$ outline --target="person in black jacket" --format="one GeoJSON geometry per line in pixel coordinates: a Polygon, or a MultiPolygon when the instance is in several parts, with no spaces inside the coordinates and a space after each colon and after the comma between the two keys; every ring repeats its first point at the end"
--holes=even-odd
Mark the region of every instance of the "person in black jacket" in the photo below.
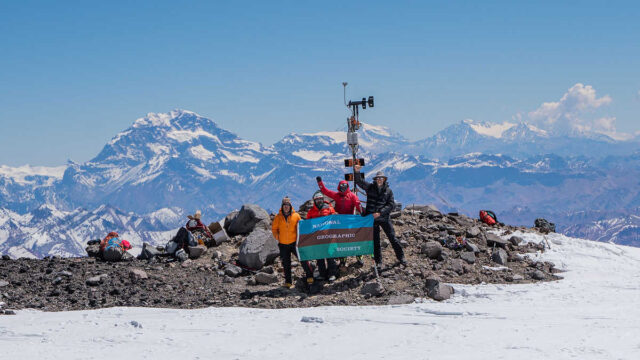
{"type": "Polygon", "coordinates": [[[395,232],[392,224],[390,220],[390,214],[393,210],[395,205],[393,193],[389,187],[387,182],[387,178],[381,171],[376,174],[372,183],[367,182],[359,176],[360,166],[356,166],[355,170],[357,174],[355,177],[357,185],[365,191],[367,196],[366,207],[363,216],[372,214],[374,218],[374,259],[378,268],[381,268],[382,262],[380,243],[380,227],[385,232],[392,246],[398,260],[401,265],[406,265],[403,249],[395,237],[395,232]]]}

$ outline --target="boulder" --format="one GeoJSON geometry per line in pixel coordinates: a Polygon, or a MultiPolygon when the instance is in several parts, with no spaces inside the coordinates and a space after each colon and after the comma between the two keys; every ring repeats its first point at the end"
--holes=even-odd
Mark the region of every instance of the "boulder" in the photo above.
{"type": "Polygon", "coordinates": [[[4,287],[9,285],[9,282],[8,282],[4,280],[0,280],[0,287],[4,287]]]}
{"type": "Polygon", "coordinates": [[[324,322],[322,318],[318,317],[314,317],[304,316],[301,318],[301,322],[310,323],[322,323],[324,322]]]}
{"type": "MultiPolygon", "coordinates": [[[[401,217],[402,213],[399,211],[394,211],[396,212],[391,212],[389,216],[392,219],[396,219],[401,217]]],[[[397,222],[401,222],[401,224],[397,223],[395,224],[398,225],[404,225],[404,222],[400,221],[402,220],[397,220],[397,222]]]]}
{"type": "Polygon", "coordinates": [[[491,260],[496,263],[502,265],[507,265],[508,257],[507,253],[504,249],[500,248],[495,248],[492,253],[491,260]]]}
{"type": "Polygon", "coordinates": [[[88,257],[92,257],[95,258],[99,257],[100,249],[100,248],[99,244],[93,244],[88,246],[87,246],[85,250],[86,250],[88,257]]]}
{"type": "Polygon", "coordinates": [[[138,259],[143,260],[149,260],[159,255],[160,253],[157,248],[147,243],[144,243],[143,246],[141,253],[138,255],[138,259]]]}
{"type": "Polygon", "coordinates": [[[261,272],[260,272],[255,275],[255,279],[257,283],[262,284],[272,284],[278,282],[278,278],[276,274],[272,274],[261,272]]]}
{"type": "Polygon", "coordinates": [[[487,244],[488,246],[492,246],[505,247],[508,243],[508,241],[501,238],[497,235],[492,233],[487,233],[486,238],[487,244]]]}
{"type": "Polygon", "coordinates": [[[466,231],[466,236],[469,237],[476,237],[480,235],[481,234],[481,230],[476,226],[475,226],[468,228],[466,231]]]}
{"type": "Polygon", "coordinates": [[[228,235],[230,236],[234,236],[230,234],[229,234],[229,227],[233,221],[237,216],[239,212],[238,210],[234,210],[225,217],[224,221],[223,228],[228,235]]]}
{"type": "Polygon", "coordinates": [[[379,283],[376,281],[370,281],[372,282],[365,283],[362,288],[361,290],[361,294],[366,295],[373,296],[377,297],[383,295],[385,291],[384,287],[379,283]]]}
{"type": "Polygon", "coordinates": [[[231,222],[227,231],[230,236],[241,235],[245,235],[250,233],[255,229],[257,224],[262,223],[263,227],[269,228],[270,220],[269,214],[259,206],[254,204],[245,204],[231,222]]]}
{"type": "Polygon", "coordinates": [[[547,220],[543,218],[539,218],[535,219],[534,224],[535,227],[540,229],[540,231],[544,233],[555,232],[556,228],[555,229],[555,224],[550,222],[547,220]]]}
{"type": "Polygon", "coordinates": [[[241,264],[253,269],[260,269],[265,265],[271,263],[279,254],[279,250],[277,241],[273,236],[271,231],[263,228],[255,228],[242,243],[239,249],[239,260],[241,264]]]}
{"type": "Polygon", "coordinates": [[[449,299],[454,292],[453,286],[447,285],[442,283],[439,277],[435,276],[428,277],[426,280],[427,296],[437,301],[441,301],[449,299]]]}
{"type": "Polygon", "coordinates": [[[470,264],[474,264],[476,260],[475,253],[471,251],[464,251],[460,253],[460,258],[470,264]]]}
{"type": "Polygon", "coordinates": [[[431,259],[435,259],[439,258],[442,251],[442,246],[437,242],[432,241],[421,245],[421,253],[426,255],[427,257],[431,259]]]}

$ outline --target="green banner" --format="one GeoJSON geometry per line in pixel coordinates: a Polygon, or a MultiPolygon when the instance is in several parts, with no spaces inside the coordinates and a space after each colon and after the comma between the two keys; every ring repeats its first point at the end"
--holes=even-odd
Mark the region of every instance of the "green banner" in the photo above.
{"type": "Polygon", "coordinates": [[[335,258],[352,256],[373,254],[373,216],[370,215],[365,217],[358,215],[332,215],[324,217],[300,221],[298,224],[298,239],[297,244],[298,258],[302,261],[327,258],[335,258]]]}

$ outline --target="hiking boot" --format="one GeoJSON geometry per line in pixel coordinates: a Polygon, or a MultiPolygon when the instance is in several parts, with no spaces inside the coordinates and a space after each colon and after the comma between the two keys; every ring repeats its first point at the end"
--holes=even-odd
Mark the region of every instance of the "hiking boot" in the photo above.
{"type": "Polygon", "coordinates": [[[286,283],[282,286],[285,288],[292,289],[294,287],[293,284],[289,283],[286,283]]]}
{"type": "Polygon", "coordinates": [[[329,282],[332,282],[336,280],[336,276],[335,275],[331,275],[328,279],[329,282]]]}
{"type": "Polygon", "coordinates": [[[408,264],[405,258],[403,258],[398,260],[398,263],[400,266],[407,267],[408,264]]]}
{"type": "Polygon", "coordinates": [[[310,285],[314,283],[314,278],[311,277],[306,279],[308,285],[310,285]]]}
{"type": "Polygon", "coordinates": [[[377,270],[379,274],[382,270],[382,263],[376,263],[375,266],[375,267],[377,270]]]}

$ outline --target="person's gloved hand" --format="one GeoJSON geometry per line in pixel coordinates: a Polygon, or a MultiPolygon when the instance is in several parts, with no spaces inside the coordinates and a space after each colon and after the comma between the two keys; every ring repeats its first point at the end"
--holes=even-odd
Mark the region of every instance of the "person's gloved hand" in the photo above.
{"type": "Polygon", "coordinates": [[[322,180],[321,176],[317,176],[316,179],[318,183],[321,182],[322,182],[322,180]]]}

